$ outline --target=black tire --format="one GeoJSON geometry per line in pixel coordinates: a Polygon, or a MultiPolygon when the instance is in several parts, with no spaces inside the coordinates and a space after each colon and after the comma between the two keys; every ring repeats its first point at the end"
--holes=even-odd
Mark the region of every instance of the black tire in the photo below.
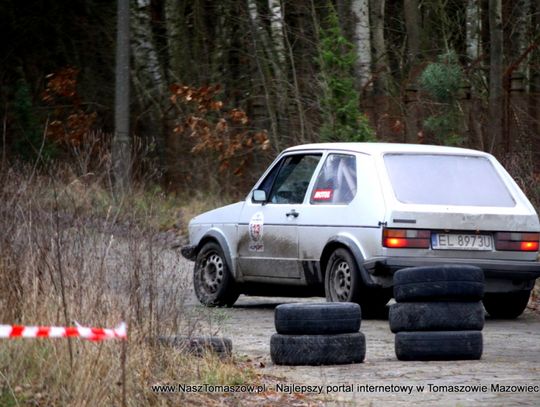
{"type": "Polygon", "coordinates": [[[408,268],[399,270],[394,274],[394,297],[397,302],[422,301],[436,300],[437,301],[478,301],[482,299],[484,292],[484,275],[482,269],[474,266],[458,265],[443,265],[441,266],[428,266],[408,268]]]}
{"type": "Polygon", "coordinates": [[[271,359],[277,365],[331,365],[357,363],[362,363],[365,357],[366,349],[365,337],[361,332],[355,333],[332,335],[288,335],[274,334],[271,338],[270,347],[271,359]]]}
{"type": "Polygon", "coordinates": [[[392,288],[364,288],[361,291],[360,305],[363,312],[363,319],[387,319],[389,310],[387,304],[393,295],[392,288]]]}
{"type": "Polygon", "coordinates": [[[230,357],[232,354],[232,342],[230,338],[224,337],[201,336],[197,337],[181,336],[161,336],[157,338],[157,343],[163,346],[178,348],[181,351],[198,356],[201,356],[208,352],[214,353],[220,357],[230,357]]]}
{"type": "Polygon", "coordinates": [[[520,316],[527,306],[529,299],[531,290],[521,290],[521,291],[506,293],[486,293],[484,296],[483,303],[486,310],[491,317],[503,319],[514,319],[520,316]]]}
{"type": "Polygon", "coordinates": [[[275,312],[275,326],[278,334],[297,335],[316,335],[331,334],[354,333],[359,331],[361,323],[361,310],[359,305],[355,303],[294,303],[292,304],[282,304],[276,307],[275,312]]]}
{"type": "Polygon", "coordinates": [[[479,331],[483,329],[484,323],[484,310],[481,302],[434,302],[400,303],[393,304],[390,308],[389,317],[390,329],[394,333],[405,331],[461,331],[472,330],[479,331]]]}
{"type": "Polygon", "coordinates": [[[338,248],[333,252],[328,261],[326,269],[325,280],[325,290],[327,301],[332,302],[351,302],[360,303],[360,277],[358,267],[354,258],[349,251],[343,248],[338,248]]]}
{"type": "Polygon", "coordinates": [[[197,297],[202,304],[208,306],[232,306],[239,297],[239,292],[236,286],[234,279],[231,274],[221,247],[216,242],[208,242],[202,247],[197,256],[195,263],[193,280],[195,292],[197,297]]]}
{"type": "Polygon", "coordinates": [[[395,335],[395,351],[398,359],[404,361],[452,360],[476,360],[481,358],[483,347],[483,339],[481,331],[432,331],[428,332],[400,332],[395,335]]]}

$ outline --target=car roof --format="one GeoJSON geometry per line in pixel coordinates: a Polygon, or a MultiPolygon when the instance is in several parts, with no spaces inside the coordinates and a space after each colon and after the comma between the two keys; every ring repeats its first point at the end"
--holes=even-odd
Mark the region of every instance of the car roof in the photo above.
{"type": "Polygon", "coordinates": [[[288,148],[283,152],[291,152],[301,150],[341,150],[362,153],[372,155],[377,155],[387,153],[415,153],[448,154],[486,156],[490,155],[481,151],[455,147],[415,144],[389,143],[382,143],[340,142],[338,143],[317,143],[300,145],[288,148]]]}

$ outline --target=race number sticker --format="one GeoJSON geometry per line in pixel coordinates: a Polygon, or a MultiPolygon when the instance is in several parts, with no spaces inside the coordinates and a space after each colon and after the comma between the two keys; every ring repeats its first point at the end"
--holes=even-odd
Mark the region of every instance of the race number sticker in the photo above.
{"type": "Polygon", "coordinates": [[[249,247],[249,251],[258,252],[264,252],[263,234],[264,232],[264,217],[262,212],[256,212],[252,217],[249,223],[248,227],[250,239],[249,247]]]}
{"type": "Polygon", "coordinates": [[[314,191],[313,200],[320,201],[328,201],[332,199],[333,190],[331,189],[318,189],[314,191]]]}

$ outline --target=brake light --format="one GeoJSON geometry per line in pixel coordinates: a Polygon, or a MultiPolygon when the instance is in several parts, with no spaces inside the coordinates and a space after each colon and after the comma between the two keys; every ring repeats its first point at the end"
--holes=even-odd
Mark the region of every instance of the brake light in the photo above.
{"type": "Polygon", "coordinates": [[[535,242],[523,241],[521,243],[521,250],[524,251],[538,251],[539,247],[539,242],[535,242]]]}
{"type": "Polygon", "coordinates": [[[529,251],[533,252],[539,250],[540,233],[518,233],[500,232],[496,234],[496,250],[505,251],[529,251]]]}
{"type": "Polygon", "coordinates": [[[389,229],[383,228],[383,246],[390,248],[424,248],[426,249],[430,247],[430,242],[431,232],[428,230],[404,229],[389,229]]]}

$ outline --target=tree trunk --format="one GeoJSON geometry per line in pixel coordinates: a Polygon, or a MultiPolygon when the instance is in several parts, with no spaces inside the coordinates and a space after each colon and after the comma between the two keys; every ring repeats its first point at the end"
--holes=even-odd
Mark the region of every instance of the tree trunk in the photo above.
{"type": "Polygon", "coordinates": [[[481,22],[480,0],[467,0],[466,11],[466,51],[469,62],[474,62],[480,57],[480,44],[481,22]]]}
{"type": "Polygon", "coordinates": [[[386,91],[386,79],[388,67],[386,47],[384,35],[385,0],[369,0],[369,6],[370,18],[372,30],[373,72],[374,77],[373,88],[373,92],[375,96],[385,95],[386,91]]]}
{"type": "Polygon", "coordinates": [[[170,72],[174,81],[180,81],[187,76],[183,69],[186,57],[183,45],[185,44],[183,40],[186,36],[185,27],[185,3],[181,0],[165,0],[165,16],[167,36],[170,72]]]}
{"type": "Polygon", "coordinates": [[[135,77],[139,86],[140,90],[139,96],[146,102],[150,102],[159,109],[164,91],[164,73],[158,57],[158,52],[154,44],[152,28],[149,8],[150,4],[150,0],[137,0],[135,4],[135,8],[131,15],[131,19],[133,31],[133,39],[132,43],[134,60],[134,69],[135,77]]]}
{"type": "Polygon", "coordinates": [[[509,59],[503,80],[505,95],[503,133],[505,136],[505,148],[507,152],[513,151],[516,144],[527,132],[529,126],[526,124],[529,119],[526,113],[527,107],[525,93],[527,82],[529,76],[527,60],[529,59],[531,50],[529,49],[528,36],[530,29],[531,16],[529,14],[531,10],[531,0],[517,0],[512,5],[511,15],[509,19],[509,24],[512,28],[510,34],[510,48],[508,52],[509,59]]]}
{"type": "MultiPolygon", "coordinates": [[[[510,59],[511,64],[518,62],[529,46],[527,36],[530,29],[530,24],[531,18],[530,14],[531,8],[531,0],[517,0],[513,5],[512,13],[513,19],[511,26],[513,27],[510,37],[511,40],[510,59]]],[[[515,68],[514,73],[524,79],[528,78],[528,67],[524,60],[519,62],[515,68]]]]}
{"type": "Polygon", "coordinates": [[[370,79],[371,75],[371,45],[370,32],[369,9],[369,0],[353,0],[351,6],[351,10],[354,17],[354,41],[356,45],[357,58],[356,65],[356,75],[357,81],[362,89],[364,88],[370,79]]]}
{"type": "MultiPolygon", "coordinates": [[[[531,134],[536,138],[540,132],[540,52],[540,48],[536,48],[533,52],[529,61],[530,71],[530,83],[529,106],[529,115],[531,119],[531,134]]],[[[532,32],[536,33],[540,32],[540,0],[532,0],[532,32]]],[[[535,167],[535,171],[540,171],[540,148],[533,148],[535,167]]]]}
{"type": "Polygon", "coordinates": [[[489,0],[489,15],[490,37],[490,61],[489,84],[489,106],[488,125],[490,141],[489,144],[491,153],[502,153],[502,148],[503,136],[502,132],[503,102],[503,38],[501,0],[489,0]]]}
{"type": "MultiPolygon", "coordinates": [[[[482,52],[482,40],[481,36],[482,30],[482,0],[467,0],[465,15],[466,54],[468,64],[477,64],[482,52]]],[[[485,140],[483,139],[482,124],[479,118],[482,117],[482,108],[478,94],[478,90],[475,85],[479,81],[471,81],[471,100],[467,100],[463,103],[465,113],[468,119],[467,123],[469,143],[473,147],[483,150],[485,145],[485,140]]],[[[485,76],[483,70],[473,68],[472,75],[480,75],[483,79],[485,76]]]]}
{"type": "Polygon", "coordinates": [[[166,135],[167,131],[163,116],[163,103],[166,89],[165,74],[165,69],[162,65],[158,53],[158,49],[155,43],[153,25],[151,17],[151,0],[137,0],[132,2],[131,25],[133,33],[131,44],[133,55],[133,81],[138,103],[143,113],[143,117],[139,117],[138,127],[146,140],[146,144],[156,144],[159,161],[161,167],[167,176],[170,163],[167,159],[166,135]]]}
{"type": "MultiPolygon", "coordinates": [[[[260,84],[264,97],[264,103],[269,121],[270,133],[270,139],[273,147],[279,151],[281,139],[279,125],[279,119],[282,119],[282,115],[277,106],[277,99],[272,82],[272,78],[270,64],[271,62],[275,64],[275,60],[266,57],[265,50],[272,55],[272,51],[270,48],[270,42],[266,30],[259,30],[261,21],[258,10],[256,0],[247,0],[247,5],[249,13],[249,24],[253,50],[252,54],[260,79],[260,84]]],[[[277,78],[277,88],[281,87],[281,78],[277,78]]],[[[256,114],[257,118],[255,121],[260,122],[259,118],[261,114],[256,114]]],[[[259,110],[259,103],[255,107],[259,110]]]]}
{"type": "Polygon", "coordinates": [[[112,153],[113,169],[115,184],[115,191],[118,198],[128,191],[130,187],[131,169],[131,142],[129,132],[129,95],[130,75],[129,52],[130,35],[129,16],[129,0],[118,0],[116,56],[115,104],[115,132],[112,144],[112,153]]]}
{"type": "Polygon", "coordinates": [[[341,29],[341,33],[350,41],[351,41],[353,37],[352,32],[353,22],[352,24],[351,12],[352,4],[350,4],[356,0],[336,0],[336,5],[338,17],[341,29]]]}
{"type": "Polygon", "coordinates": [[[410,68],[414,65],[420,52],[420,34],[421,22],[419,5],[418,0],[404,0],[404,13],[407,36],[407,61],[410,68]]]}
{"type": "Polygon", "coordinates": [[[315,112],[318,107],[318,86],[314,80],[318,74],[314,62],[316,58],[316,45],[312,39],[316,37],[316,30],[313,21],[312,9],[307,2],[297,2],[289,1],[283,3],[282,11],[284,19],[284,36],[287,58],[289,88],[291,96],[288,101],[289,132],[290,136],[289,144],[305,143],[312,139],[316,132],[312,124],[316,121],[309,116],[309,112],[315,112]]]}
{"type": "Polygon", "coordinates": [[[276,56],[279,64],[284,64],[286,61],[285,47],[285,43],[283,31],[283,15],[280,0],[268,0],[268,5],[270,13],[270,22],[272,43],[274,47],[276,56]]]}

